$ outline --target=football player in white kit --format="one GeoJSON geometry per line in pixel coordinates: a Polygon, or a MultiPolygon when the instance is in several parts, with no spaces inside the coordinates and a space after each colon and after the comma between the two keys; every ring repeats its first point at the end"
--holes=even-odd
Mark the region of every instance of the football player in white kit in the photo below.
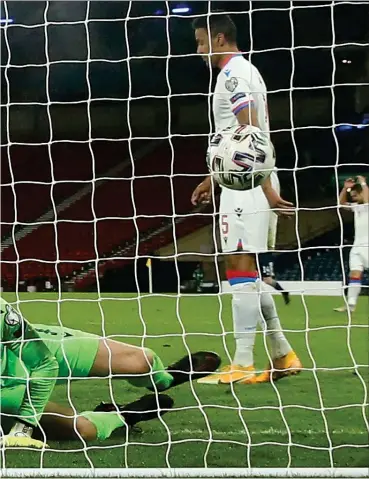
{"type": "MultiPolygon", "coordinates": [[[[347,301],[349,310],[354,313],[361,288],[361,283],[363,271],[369,268],[369,188],[364,177],[360,175],[355,181],[351,178],[346,180],[340,194],[339,201],[342,206],[348,207],[354,212],[354,220],[355,236],[353,246],[350,252],[349,263],[349,283],[347,295],[347,301]],[[349,193],[351,202],[346,201],[349,193]]],[[[343,312],[347,311],[347,306],[335,308],[336,312],[343,312]]]]}
{"type": "MultiPolygon", "coordinates": [[[[220,231],[222,252],[225,254],[227,278],[232,288],[232,309],[236,350],[232,363],[218,372],[198,381],[209,384],[224,384],[235,383],[250,384],[275,380],[288,375],[298,373],[301,369],[301,363],[283,333],[273,299],[258,277],[256,254],[267,251],[267,243],[270,213],[270,208],[275,208],[288,215],[293,215],[292,204],[282,199],[275,189],[277,182],[276,173],[272,174],[262,186],[248,191],[238,191],[222,188],[220,204],[220,231]],[[260,320],[265,328],[271,347],[270,355],[273,362],[263,373],[257,376],[254,366],[253,351],[257,327],[260,320]]],[[[269,134],[269,123],[266,86],[258,70],[244,58],[238,49],[236,41],[236,26],[227,14],[215,14],[209,17],[204,16],[196,19],[193,23],[197,45],[197,53],[201,55],[210,68],[214,67],[219,69],[213,100],[213,111],[216,132],[238,124],[252,124],[269,134]]],[[[203,202],[210,202],[212,195],[212,181],[210,175],[194,190],[191,200],[194,205],[203,202]]]]}

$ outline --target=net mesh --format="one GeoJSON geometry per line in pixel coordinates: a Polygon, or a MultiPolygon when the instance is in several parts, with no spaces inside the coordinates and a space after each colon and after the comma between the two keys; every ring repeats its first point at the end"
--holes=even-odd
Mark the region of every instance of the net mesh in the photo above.
{"type": "MultiPolygon", "coordinates": [[[[366,21],[368,2],[233,2],[214,6],[214,2],[174,5],[170,2],[44,2],[35,2],[32,13],[24,1],[2,3],[2,247],[2,296],[17,307],[31,322],[73,328],[154,349],[167,364],[192,351],[206,349],[217,351],[226,363],[231,362],[234,346],[230,301],[218,241],[217,206],[190,206],[191,192],[206,173],[205,152],[213,128],[212,95],[216,73],[207,74],[196,54],[190,20],[200,15],[216,15],[215,7],[228,10],[239,28],[240,48],[258,66],[267,84],[272,130],[283,193],[297,205],[296,220],[279,224],[276,254],[277,277],[293,296],[287,308],[276,298],[284,330],[305,365],[301,376],[262,386],[204,386],[194,383],[174,389],[175,412],[143,425],[141,432],[116,434],[104,442],[88,443],[80,436],[78,441],[50,441],[51,452],[1,451],[2,465],[10,475],[25,466],[43,468],[48,476],[73,465],[82,475],[101,467],[106,475],[119,468],[148,468],[144,474],[163,475],[166,468],[186,469],[185,474],[216,474],[251,475],[274,475],[278,467],[286,473],[302,474],[298,468],[321,468],[321,475],[332,474],[332,468],[356,467],[359,475],[367,465],[367,404],[368,331],[366,298],[360,298],[355,314],[334,315],[332,310],[343,298],[353,233],[351,217],[336,207],[344,177],[365,174],[367,166],[368,42],[366,21]],[[192,275],[200,263],[200,276],[192,275]]],[[[102,400],[121,404],[135,400],[142,392],[110,376],[57,387],[52,399],[70,407],[75,418],[84,410],[91,410],[102,400]]],[[[264,333],[259,332],[256,345],[256,368],[262,370],[267,359],[264,333]]],[[[3,411],[5,420],[14,417],[3,411]]]]}

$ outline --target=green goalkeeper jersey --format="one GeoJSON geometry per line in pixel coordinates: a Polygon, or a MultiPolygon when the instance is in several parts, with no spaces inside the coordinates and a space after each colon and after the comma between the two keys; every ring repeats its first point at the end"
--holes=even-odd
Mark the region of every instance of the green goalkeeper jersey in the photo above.
{"type": "Polygon", "coordinates": [[[18,357],[27,375],[27,389],[18,416],[27,423],[33,426],[37,425],[54,388],[59,369],[58,363],[56,359],[42,340],[39,335],[23,317],[20,313],[13,308],[4,300],[0,298],[1,319],[0,320],[0,356],[1,362],[0,366],[1,370],[0,384],[3,388],[6,373],[7,355],[9,350],[18,357]]]}

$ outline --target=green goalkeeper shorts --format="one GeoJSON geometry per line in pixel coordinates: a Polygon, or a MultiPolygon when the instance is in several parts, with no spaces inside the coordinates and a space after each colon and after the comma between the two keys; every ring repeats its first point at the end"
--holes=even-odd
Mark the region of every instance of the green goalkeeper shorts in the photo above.
{"type": "MultiPolygon", "coordinates": [[[[98,351],[100,338],[98,336],[85,332],[57,326],[49,326],[37,324],[32,326],[53,355],[57,359],[59,366],[58,380],[57,383],[64,383],[73,378],[74,380],[84,378],[88,376],[93,365],[98,351]]],[[[4,386],[11,386],[24,383],[28,375],[19,359],[11,351],[7,351],[6,367],[3,375],[9,377],[4,380],[4,386]]]]}

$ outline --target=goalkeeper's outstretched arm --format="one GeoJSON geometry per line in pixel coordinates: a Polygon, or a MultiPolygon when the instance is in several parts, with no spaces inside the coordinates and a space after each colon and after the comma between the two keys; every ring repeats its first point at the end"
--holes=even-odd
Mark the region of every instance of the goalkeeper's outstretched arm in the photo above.
{"type": "MultiPolygon", "coordinates": [[[[24,367],[28,373],[29,380],[23,401],[19,410],[19,421],[32,428],[37,426],[48,401],[54,388],[58,374],[59,368],[58,362],[33,328],[22,316],[22,315],[1,298],[0,300],[1,314],[1,349],[5,348],[13,352],[22,362],[24,367]]],[[[3,371],[5,355],[2,349],[1,353],[2,371],[3,371]]]]}

